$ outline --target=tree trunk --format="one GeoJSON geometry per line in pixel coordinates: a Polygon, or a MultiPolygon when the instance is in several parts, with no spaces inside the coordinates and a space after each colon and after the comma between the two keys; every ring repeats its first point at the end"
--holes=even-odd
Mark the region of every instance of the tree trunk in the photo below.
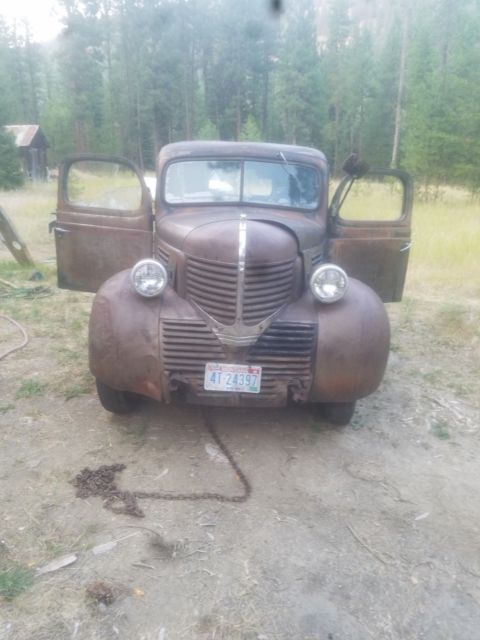
{"type": "Polygon", "coordinates": [[[261,122],[262,136],[263,140],[268,140],[268,120],[269,98],[269,72],[266,68],[263,75],[263,84],[262,107],[262,113],[261,122]]]}
{"type": "Polygon", "coordinates": [[[138,85],[138,78],[136,84],[135,90],[136,88],[136,140],[137,146],[138,164],[142,172],[144,172],[144,159],[143,155],[142,134],[141,109],[140,93],[140,89],[138,85]]]}
{"type": "Polygon", "coordinates": [[[241,108],[241,100],[240,91],[237,92],[236,105],[236,117],[235,136],[235,140],[239,140],[241,136],[242,127],[241,108]]]}
{"type": "Polygon", "coordinates": [[[340,111],[338,103],[336,98],[334,106],[335,121],[334,138],[334,151],[333,174],[337,176],[339,165],[339,135],[340,117],[339,115],[340,111]]]}
{"type": "Polygon", "coordinates": [[[391,168],[396,168],[398,165],[398,161],[400,142],[401,122],[405,80],[406,54],[408,42],[408,14],[403,15],[402,28],[402,33],[400,57],[400,64],[395,115],[395,123],[393,143],[391,162],[391,168]]]}
{"type": "Polygon", "coordinates": [[[27,22],[25,25],[25,46],[29,79],[31,103],[31,117],[36,124],[39,120],[39,113],[37,95],[37,87],[36,76],[34,66],[32,49],[31,45],[29,28],[27,22]]]}

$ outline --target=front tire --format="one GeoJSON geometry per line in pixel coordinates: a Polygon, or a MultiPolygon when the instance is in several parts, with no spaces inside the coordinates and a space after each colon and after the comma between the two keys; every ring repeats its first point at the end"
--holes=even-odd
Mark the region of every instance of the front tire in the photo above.
{"type": "Polygon", "coordinates": [[[342,403],[340,402],[332,402],[330,403],[324,403],[317,405],[318,414],[322,419],[331,424],[337,426],[346,426],[351,420],[355,410],[355,402],[342,403]]]}
{"type": "Polygon", "coordinates": [[[96,386],[99,399],[104,409],[112,413],[119,415],[125,415],[131,413],[137,409],[141,400],[141,396],[132,392],[120,391],[112,388],[97,379],[96,380],[96,386]]]}

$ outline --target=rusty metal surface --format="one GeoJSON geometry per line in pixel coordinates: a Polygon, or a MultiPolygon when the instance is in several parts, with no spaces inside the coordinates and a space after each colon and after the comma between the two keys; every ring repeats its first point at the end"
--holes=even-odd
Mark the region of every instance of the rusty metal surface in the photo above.
{"type": "Polygon", "coordinates": [[[59,224],[54,230],[57,255],[58,275],[58,287],[68,289],[93,292],[97,291],[98,287],[116,272],[133,266],[138,260],[151,256],[152,232],[133,229],[122,229],[110,227],[61,222],[63,216],[59,215],[59,224]]]}
{"type": "MultiPolygon", "coordinates": [[[[298,239],[286,225],[279,226],[267,220],[250,219],[249,213],[243,213],[241,208],[233,207],[228,216],[216,221],[209,216],[183,214],[165,217],[156,228],[159,241],[158,257],[167,267],[178,294],[192,302],[205,322],[215,333],[223,343],[251,345],[267,327],[284,306],[301,295],[302,291],[303,268],[299,253],[298,239]],[[239,257],[244,243],[244,256],[239,257]],[[167,244],[164,240],[165,236],[173,244],[167,244]]],[[[319,252],[325,228],[307,219],[305,225],[311,229],[311,242],[316,243],[315,250],[319,252]]]]}
{"type": "Polygon", "coordinates": [[[379,295],[383,302],[393,302],[400,301],[402,297],[409,256],[409,237],[402,238],[382,237],[337,238],[330,243],[329,260],[339,265],[349,274],[354,276],[369,286],[379,295]]]}
{"type": "MultiPolygon", "coordinates": [[[[326,232],[326,219],[312,220],[305,215],[295,211],[275,210],[268,210],[248,205],[242,206],[234,205],[228,206],[209,206],[183,207],[171,214],[157,220],[157,236],[160,241],[179,248],[190,233],[203,225],[215,225],[234,220],[238,221],[240,214],[246,213],[248,220],[264,222],[276,227],[289,231],[294,237],[300,250],[307,250],[318,245],[322,240],[326,232]]],[[[208,259],[214,259],[213,255],[208,255],[208,259]]],[[[210,226],[211,231],[214,232],[214,227],[210,226]]],[[[197,247],[200,252],[202,247],[197,247]]]]}
{"type": "Polygon", "coordinates": [[[159,160],[160,168],[167,162],[181,158],[222,157],[256,158],[278,160],[279,153],[283,153],[289,162],[306,162],[312,164],[320,163],[326,168],[326,156],[320,151],[314,148],[282,144],[254,142],[206,141],[183,141],[166,145],[161,149],[159,160]]]}
{"type": "Polygon", "coordinates": [[[358,279],[370,286],[384,302],[395,302],[401,300],[406,276],[411,240],[411,220],[413,200],[413,185],[410,176],[402,170],[374,170],[374,175],[395,177],[403,184],[404,194],[401,215],[397,220],[387,221],[378,220],[366,221],[345,220],[338,209],[344,190],[348,188],[349,178],[345,178],[339,185],[332,200],[330,211],[330,231],[328,255],[329,260],[341,266],[350,276],[358,279]]]}
{"type": "Polygon", "coordinates": [[[284,304],[291,300],[294,293],[295,264],[298,252],[297,243],[292,235],[277,227],[245,218],[243,222],[246,247],[242,283],[238,283],[239,269],[239,242],[242,222],[238,220],[210,225],[203,225],[189,235],[183,245],[187,260],[186,279],[186,298],[195,302],[223,325],[245,324],[256,325],[275,312],[284,304]]]}
{"type": "Polygon", "coordinates": [[[317,340],[315,377],[311,392],[310,399],[319,402],[348,402],[370,395],[381,383],[387,362],[390,343],[389,321],[383,304],[373,290],[361,282],[351,279],[349,289],[344,298],[337,303],[323,306],[317,313],[317,340]]]}
{"type": "MultiPolygon", "coordinates": [[[[90,324],[90,365],[92,373],[111,388],[134,392],[165,402],[193,402],[199,404],[234,406],[282,406],[289,402],[350,402],[375,391],[383,376],[389,351],[389,324],[382,302],[368,283],[387,299],[401,296],[406,258],[400,250],[409,237],[409,207],[400,223],[359,225],[329,220],[327,204],[327,168],[324,156],[316,150],[278,145],[201,142],[172,144],[163,148],[159,158],[155,237],[153,243],[149,215],[150,197],[145,186],[141,209],[126,216],[123,212],[84,210],[69,203],[64,193],[68,162],[61,168],[57,225],[78,234],[57,238],[57,249],[61,257],[60,274],[73,274],[73,279],[93,282],[93,273],[99,273],[97,282],[119,270],[100,287],[94,302],[90,324]],[[228,157],[277,159],[282,152],[290,162],[307,162],[320,171],[325,189],[317,211],[307,212],[245,204],[167,205],[162,198],[162,177],[169,162],[183,158],[228,157]],[[259,394],[250,394],[204,391],[203,384],[205,363],[214,361],[262,366],[262,386],[259,394]],[[349,290],[342,301],[325,306],[314,299],[307,285],[313,269],[330,257],[364,282],[351,278],[349,290]],[[144,299],[133,290],[128,270],[120,271],[118,257],[129,262],[153,254],[166,266],[170,284],[159,298],[144,299]]],[[[80,159],[98,159],[88,155],[80,159]]]]}
{"type": "Polygon", "coordinates": [[[389,325],[382,303],[367,286],[353,280],[346,298],[338,305],[323,306],[316,303],[310,294],[305,294],[294,304],[288,305],[253,345],[233,347],[221,343],[195,308],[169,288],[161,298],[146,300],[134,292],[129,277],[129,271],[125,271],[110,279],[98,292],[92,311],[90,326],[90,365],[92,373],[113,388],[133,391],[163,401],[180,401],[223,406],[283,406],[290,400],[304,402],[348,401],[370,394],[380,383],[388,356],[389,340],[389,325]],[[210,361],[259,364],[264,367],[261,394],[209,392],[203,389],[204,364],[210,361]]]}
{"type": "Polygon", "coordinates": [[[138,260],[152,256],[153,235],[152,200],[149,192],[138,169],[134,164],[116,156],[95,156],[83,154],[66,158],[60,167],[58,186],[58,204],[53,231],[55,235],[59,287],[68,289],[95,292],[101,284],[114,274],[134,265],[138,260]],[[141,204],[137,210],[129,211],[82,206],[69,201],[67,193],[67,183],[68,171],[75,161],[101,160],[126,166],[137,175],[142,189],[141,204]]]}
{"type": "Polygon", "coordinates": [[[113,388],[133,391],[161,401],[163,397],[162,388],[162,371],[159,356],[159,337],[158,330],[159,314],[161,302],[159,298],[148,299],[142,298],[132,289],[128,270],[115,275],[100,287],[93,304],[89,326],[89,352],[90,368],[94,376],[113,388]]]}

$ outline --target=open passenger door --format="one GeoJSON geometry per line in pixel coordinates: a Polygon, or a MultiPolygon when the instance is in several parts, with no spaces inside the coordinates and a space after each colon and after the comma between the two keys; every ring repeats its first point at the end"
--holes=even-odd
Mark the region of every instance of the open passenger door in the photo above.
{"type": "Polygon", "coordinates": [[[345,269],[348,275],[362,281],[371,287],[384,302],[400,301],[402,297],[411,243],[411,214],[413,198],[413,186],[411,178],[407,173],[397,170],[372,170],[360,179],[353,176],[346,176],[339,184],[333,197],[329,211],[330,236],[329,253],[329,260],[345,269]]]}
{"type": "Polygon", "coordinates": [[[134,265],[138,260],[152,256],[153,232],[152,199],[141,174],[134,164],[124,158],[82,155],[67,158],[60,167],[56,219],[51,225],[55,234],[58,274],[58,286],[62,288],[95,292],[103,282],[116,273],[134,265]]]}

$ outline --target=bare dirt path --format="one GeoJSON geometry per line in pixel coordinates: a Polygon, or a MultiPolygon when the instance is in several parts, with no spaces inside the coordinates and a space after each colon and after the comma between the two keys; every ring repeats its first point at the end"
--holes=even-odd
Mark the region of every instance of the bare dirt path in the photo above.
{"type": "MultiPolygon", "coordinates": [[[[246,504],[141,501],[146,517],[141,520],[104,510],[100,498],[78,499],[69,481],[83,468],[118,463],[127,465],[117,479],[123,488],[179,492],[208,491],[236,494],[242,487],[203,427],[198,409],[146,404],[136,417],[113,417],[101,410],[86,369],[85,338],[90,296],[56,292],[50,299],[4,303],[3,308],[23,322],[32,337],[28,347],[0,362],[0,493],[2,497],[0,560],[5,565],[35,568],[74,552],[78,560],[66,568],[34,578],[33,584],[13,600],[0,603],[0,640],[136,639],[313,640],[477,640],[480,636],[480,421],[478,308],[466,305],[459,312],[434,301],[408,300],[392,309],[393,351],[385,382],[377,393],[361,402],[351,426],[338,431],[314,420],[307,410],[261,411],[215,410],[211,413],[220,434],[254,487],[246,504]],[[95,581],[112,589],[113,602],[98,602],[85,592],[95,581]]],[[[13,331],[2,326],[0,350],[16,338],[13,331]]]]}

